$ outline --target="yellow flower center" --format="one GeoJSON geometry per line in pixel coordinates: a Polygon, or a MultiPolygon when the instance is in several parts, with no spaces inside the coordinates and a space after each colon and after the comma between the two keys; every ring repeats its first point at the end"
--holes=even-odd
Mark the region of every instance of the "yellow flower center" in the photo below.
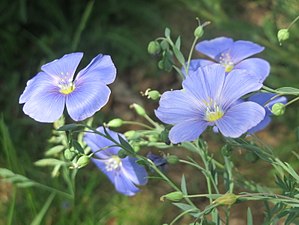
{"type": "Polygon", "coordinates": [[[122,164],[121,161],[120,157],[116,156],[118,155],[113,155],[112,157],[107,160],[106,159],[105,165],[106,163],[106,170],[109,171],[117,170],[121,165],[122,164]]]}
{"type": "Polygon", "coordinates": [[[234,63],[233,63],[229,54],[230,53],[222,53],[220,57],[219,58],[219,62],[223,67],[224,65],[225,71],[225,72],[229,72],[233,70],[234,66],[234,63]]]}
{"type": "Polygon", "coordinates": [[[60,89],[60,93],[67,95],[71,93],[75,90],[75,86],[72,81],[72,77],[71,79],[70,76],[68,72],[67,73],[61,72],[59,79],[57,82],[57,85],[60,89]]]}
{"type": "Polygon", "coordinates": [[[67,95],[73,92],[75,88],[75,85],[71,83],[68,85],[64,85],[60,87],[60,93],[67,95]]]}
{"type": "Polygon", "coordinates": [[[206,103],[207,107],[205,114],[205,120],[209,122],[213,122],[223,117],[224,113],[222,110],[215,102],[211,101],[211,102],[207,104],[206,103]]]}

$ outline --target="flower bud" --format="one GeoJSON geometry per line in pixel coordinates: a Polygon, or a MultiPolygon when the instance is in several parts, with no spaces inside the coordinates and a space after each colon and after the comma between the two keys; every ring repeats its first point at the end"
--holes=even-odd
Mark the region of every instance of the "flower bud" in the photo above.
{"type": "Polygon", "coordinates": [[[226,193],[226,194],[218,198],[214,201],[215,204],[222,205],[232,206],[237,200],[238,198],[238,196],[232,193],[226,193]]]}
{"type": "Polygon", "coordinates": [[[167,40],[163,40],[161,43],[161,46],[162,50],[168,50],[169,48],[169,44],[167,40]]]}
{"type": "Polygon", "coordinates": [[[184,196],[182,192],[178,191],[174,191],[176,192],[172,192],[162,196],[160,198],[161,201],[164,201],[165,198],[171,201],[178,201],[182,200],[184,196]]]}
{"type": "Polygon", "coordinates": [[[147,89],[144,94],[145,94],[145,97],[146,95],[148,99],[157,100],[159,99],[161,95],[157,90],[153,90],[147,89]]]}
{"type": "Polygon", "coordinates": [[[285,105],[282,103],[275,103],[272,107],[271,111],[273,115],[278,116],[280,116],[284,114],[285,110],[285,105]]]}
{"type": "Polygon", "coordinates": [[[125,150],[121,149],[118,153],[119,158],[124,158],[128,156],[127,152],[125,150]]]}
{"type": "Polygon", "coordinates": [[[125,132],[124,135],[127,139],[130,139],[134,137],[136,133],[136,131],[132,130],[125,132]]]}
{"type": "Polygon", "coordinates": [[[277,34],[278,42],[279,40],[280,44],[284,41],[288,39],[289,39],[289,33],[288,29],[280,29],[277,34]]]}
{"type": "Polygon", "coordinates": [[[134,102],[131,106],[131,108],[134,108],[137,114],[141,116],[145,116],[146,114],[146,113],[143,107],[135,103],[134,102]]]}
{"type": "Polygon", "coordinates": [[[170,155],[166,157],[167,163],[172,164],[177,164],[175,163],[179,162],[179,158],[175,155],[170,155]]]}
{"type": "Polygon", "coordinates": [[[89,157],[85,155],[84,155],[80,157],[76,163],[75,169],[76,168],[81,168],[87,165],[88,165],[89,161],[90,161],[90,157],[89,157]]]}
{"type": "Polygon", "coordinates": [[[194,32],[194,36],[198,38],[202,37],[204,33],[203,26],[199,25],[195,30],[194,32]]]}
{"type": "Polygon", "coordinates": [[[76,153],[75,152],[70,150],[71,149],[66,149],[64,152],[64,156],[66,160],[72,160],[76,155],[76,153]]]}
{"type": "Polygon", "coordinates": [[[116,119],[112,119],[112,120],[108,122],[107,126],[110,127],[116,128],[122,126],[123,124],[123,120],[119,118],[114,118],[116,119]]]}
{"type": "Polygon", "coordinates": [[[148,47],[147,49],[149,54],[155,55],[159,53],[161,49],[160,44],[156,41],[151,41],[150,43],[149,41],[148,47]]]}

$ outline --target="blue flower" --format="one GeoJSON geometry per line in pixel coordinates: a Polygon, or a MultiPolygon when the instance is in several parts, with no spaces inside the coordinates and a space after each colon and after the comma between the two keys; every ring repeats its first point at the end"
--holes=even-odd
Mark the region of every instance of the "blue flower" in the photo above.
{"type": "Polygon", "coordinates": [[[248,133],[252,134],[264,129],[264,128],[270,124],[271,120],[272,113],[271,110],[272,106],[276,103],[281,103],[286,104],[287,102],[287,98],[283,96],[281,96],[277,97],[276,94],[272,93],[256,93],[248,98],[249,101],[255,102],[264,107],[266,112],[264,119],[258,124],[254,127],[249,130],[248,133]]]}
{"type": "Polygon", "coordinates": [[[164,171],[167,164],[167,160],[165,156],[161,156],[153,153],[151,152],[150,151],[147,155],[147,158],[151,160],[155,165],[157,167],[162,171],[164,171]]]}
{"type": "Polygon", "coordinates": [[[226,72],[230,72],[234,69],[242,69],[246,70],[249,74],[254,76],[260,81],[258,82],[263,82],[269,74],[270,70],[270,66],[268,62],[262,59],[258,58],[247,58],[264,50],[264,47],[249,41],[239,40],[234,42],[233,39],[225,37],[219,37],[211,40],[199,42],[196,46],[195,49],[201,53],[211,58],[213,61],[201,59],[192,60],[190,64],[190,70],[191,72],[195,70],[199,67],[210,65],[215,63],[220,64],[224,67],[226,72]]]}
{"type": "MultiPolygon", "coordinates": [[[[88,133],[84,135],[84,140],[91,149],[95,156],[92,160],[101,171],[106,174],[115,187],[117,191],[125,195],[132,196],[136,194],[140,190],[134,185],[145,185],[147,182],[147,173],[144,167],[140,165],[136,162],[138,159],[130,156],[123,158],[118,157],[118,153],[121,149],[120,147],[116,147],[114,143],[110,140],[97,134],[93,133],[88,133]]],[[[106,128],[106,130],[113,139],[119,142],[118,133],[112,131],[106,128]]],[[[104,128],[102,127],[96,128],[99,132],[104,134],[104,128]]]]}
{"type": "Polygon", "coordinates": [[[240,136],[251,128],[255,126],[264,118],[265,114],[264,108],[255,102],[248,101],[244,102],[239,99],[246,94],[260,89],[262,85],[253,77],[248,75],[247,71],[241,70],[234,70],[226,74],[224,66],[215,64],[199,68],[193,73],[186,77],[182,84],[184,89],[165,92],[161,97],[158,108],[155,112],[157,117],[164,123],[174,125],[169,132],[170,141],[175,144],[180,142],[196,140],[208,126],[215,126],[223,136],[235,138],[240,136]]]}
{"type": "Polygon", "coordinates": [[[60,118],[66,105],[67,110],[71,118],[76,121],[81,121],[91,116],[105,105],[108,101],[111,90],[106,86],[113,82],[116,76],[116,69],[110,57],[111,56],[99,54],[86,67],[79,72],[75,79],[73,79],[76,70],[84,54],[79,52],[65,55],[61,58],[53,61],[42,66],[41,71],[37,75],[27,82],[27,85],[19,100],[20,104],[25,103],[23,109],[24,113],[28,115],[37,121],[49,123],[55,121],[60,118]]]}

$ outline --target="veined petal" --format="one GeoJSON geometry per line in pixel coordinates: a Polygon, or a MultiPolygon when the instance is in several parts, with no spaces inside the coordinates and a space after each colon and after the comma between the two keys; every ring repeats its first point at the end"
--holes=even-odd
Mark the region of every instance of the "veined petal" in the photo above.
{"type": "Polygon", "coordinates": [[[79,72],[76,79],[80,79],[84,78],[89,79],[88,77],[97,76],[99,76],[104,84],[108,84],[112,83],[115,79],[116,75],[116,69],[113,62],[112,61],[111,57],[108,55],[104,55],[100,54],[94,58],[86,67],[79,72]]]}
{"type": "Polygon", "coordinates": [[[249,74],[252,75],[256,76],[259,81],[261,83],[266,79],[270,72],[270,64],[265,60],[257,58],[250,58],[242,61],[235,66],[234,69],[243,69],[247,71],[248,71],[249,74]]]}
{"type": "Polygon", "coordinates": [[[48,74],[54,76],[58,76],[62,78],[72,80],[74,74],[83,56],[83,53],[79,52],[77,53],[73,53],[64,55],[62,58],[58,59],[55,60],[42,66],[41,69],[48,74]]]}
{"type": "Polygon", "coordinates": [[[281,103],[286,104],[287,102],[287,98],[283,96],[276,96],[276,94],[272,93],[255,93],[255,94],[249,97],[248,100],[248,101],[252,101],[257,103],[265,108],[267,113],[271,114],[271,110],[272,106],[276,103],[281,103]],[[270,99],[273,98],[272,100],[270,99]]]}
{"type": "Polygon", "coordinates": [[[158,109],[154,111],[156,115],[162,122],[169,124],[175,124],[190,119],[203,117],[204,109],[200,102],[190,94],[189,94],[184,90],[176,90],[174,91],[168,91],[162,94],[160,100],[158,109]]]}
{"type": "Polygon", "coordinates": [[[223,84],[225,79],[225,68],[219,64],[212,64],[214,65],[210,65],[203,67],[199,68],[196,72],[189,75],[183,82],[183,87],[194,95],[198,100],[204,104],[206,104],[218,97],[222,89],[223,84]]]}
{"type": "Polygon", "coordinates": [[[248,130],[248,133],[251,134],[255,133],[262,130],[267,127],[270,123],[271,122],[271,118],[270,116],[266,114],[263,120],[262,121],[252,128],[248,130]]]}
{"type": "Polygon", "coordinates": [[[66,105],[68,112],[72,119],[76,121],[80,121],[85,119],[93,115],[98,111],[108,102],[111,91],[103,82],[102,84],[101,78],[97,76],[89,77],[89,79],[85,79],[81,80],[81,79],[76,80],[75,84],[75,88],[73,92],[67,95],[66,105]]]}
{"type": "Polygon", "coordinates": [[[195,49],[201,53],[208,56],[213,59],[216,60],[219,55],[223,52],[232,47],[233,43],[233,39],[225,37],[219,37],[211,40],[207,40],[200,42],[196,45],[195,49]]]}
{"type": "Polygon", "coordinates": [[[120,170],[120,173],[116,174],[118,175],[114,177],[114,184],[117,191],[125,195],[132,196],[136,194],[139,190],[132,182],[129,178],[128,180],[127,178],[120,170]]]}
{"type": "Polygon", "coordinates": [[[123,174],[135,184],[138,185],[144,185],[146,184],[148,180],[147,177],[148,175],[144,167],[140,165],[136,162],[138,158],[134,158],[129,156],[122,160],[122,170],[123,174]]]}
{"type": "Polygon", "coordinates": [[[37,93],[39,93],[43,91],[45,89],[54,87],[55,85],[53,78],[49,75],[43,72],[39,72],[38,74],[28,81],[26,87],[24,91],[21,95],[19,99],[19,103],[21,104],[26,102],[33,96],[37,93]]]}
{"type": "Polygon", "coordinates": [[[265,115],[265,111],[263,107],[262,107],[256,103],[252,102],[243,102],[239,104],[236,104],[230,108],[226,111],[223,117],[215,122],[221,133],[226,137],[230,137],[235,138],[239,137],[251,128],[255,126],[264,119],[265,115]]]}
{"type": "Polygon", "coordinates": [[[258,53],[264,50],[264,47],[261,46],[252,42],[240,40],[235,42],[234,43],[231,48],[228,52],[234,64],[236,64],[242,60],[253,55],[258,53]]]}
{"type": "Polygon", "coordinates": [[[248,75],[248,72],[244,70],[238,70],[236,69],[229,73],[226,77],[223,87],[221,95],[221,102],[224,110],[232,105],[233,103],[246,94],[250,93],[251,92],[259,90],[262,86],[262,84],[258,82],[256,78],[253,76],[248,75]]]}
{"type": "Polygon", "coordinates": [[[186,121],[176,124],[175,126],[171,128],[169,135],[169,138],[172,143],[176,144],[181,142],[190,141],[196,140],[207,127],[208,125],[208,123],[202,120],[186,120],[186,121]]]}
{"type": "Polygon", "coordinates": [[[210,60],[200,59],[194,59],[190,61],[190,64],[189,71],[192,70],[190,71],[195,71],[200,67],[202,67],[216,63],[210,60]]]}
{"type": "Polygon", "coordinates": [[[24,105],[23,109],[24,113],[37,121],[41,122],[50,123],[54,122],[58,119],[59,119],[63,112],[65,105],[65,96],[59,93],[59,91],[56,86],[48,85],[49,86],[44,85],[44,89],[43,90],[39,89],[39,91],[32,91],[33,95],[29,97],[25,97],[27,98],[27,100],[24,105]]]}

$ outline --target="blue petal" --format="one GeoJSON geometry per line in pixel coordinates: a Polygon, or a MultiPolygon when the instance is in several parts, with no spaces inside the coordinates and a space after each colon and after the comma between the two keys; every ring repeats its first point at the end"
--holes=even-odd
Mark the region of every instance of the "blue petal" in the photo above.
{"type": "Polygon", "coordinates": [[[255,93],[255,94],[249,97],[248,100],[251,101],[255,102],[264,107],[265,107],[267,113],[271,114],[271,110],[272,106],[276,103],[281,103],[286,104],[287,102],[287,98],[283,96],[277,96],[276,94],[272,93],[255,93]],[[273,98],[273,100],[270,99],[273,98]]]}
{"type": "Polygon", "coordinates": [[[176,144],[182,142],[189,141],[193,141],[197,139],[207,127],[208,125],[208,123],[202,120],[186,120],[186,121],[176,124],[175,126],[171,128],[169,135],[169,138],[172,143],[176,144]]]}
{"type": "Polygon", "coordinates": [[[125,176],[127,178],[133,182],[135,184],[140,185],[144,185],[146,184],[148,180],[147,177],[148,175],[144,167],[140,165],[136,162],[137,160],[137,158],[130,157],[128,156],[122,160],[122,172],[125,176]]]}
{"type": "Polygon", "coordinates": [[[228,52],[234,64],[236,64],[248,57],[258,53],[264,50],[264,47],[261,46],[252,42],[240,40],[235,42],[234,43],[231,48],[228,52]]]}
{"type": "Polygon", "coordinates": [[[200,42],[196,45],[195,49],[201,53],[208,56],[213,59],[216,60],[221,53],[231,48],[233,44],[233,39],[225,37],[219,37],[214,39],[207,41],[208,40],[200,42]]]}
{"type": "Polygon", "coordinates": [[[122,171],[116,176],[115,176],[114,180],[114,184],[117,191],[125,195],[132,196],[139,192],[139,189],[134,185],[130,179],[126,179],[128,178],[123,174],[122,175],[122,171]]]}
{"type": "Polygon", "coordinates": [[[157,110],[155,112],[156,116],[163,122],[169,124],[173,124],[185,121],[186,120],[194,118],[200,118],[201,113],[200,110],[201,106],[198,100],[184,90],[177,90],[173,91],[170,91],[163,93],[160,99],[159,106],[157,110]]]}
{"type": "Polygon", "coordinates": [[[192,70],[190,71],[195,71],[200,67],[202,67],[216,63],[210,60],[200,59],[195,59],[190,61],[189,71],[192,70]]]}
{"type": "Polygon", "coordinates": [[[47,123],[51,123],[56,121],[62,116],[65,105],[65,96],[60,93],[56,86],[50,84],[46,85],[45,84],[41,84],[42,87],[44,87],[43,89],[39,88],[38,91],[32,91],[32,95],[30,97],[26,97],[27,100],[24,105],[23,109],[24,113],[37,121],[47,123]]]}
{"type": "Polygon", "coordinates": [[[104,106],[108,102],[111,91],[101,80],[101,77],[96,76],[88,78],[84,76],[80,79],[76,79],[75,84],[75,88],[73,92],[67,95],[66,104],[67,110],[72,119],[76,121],[80,121],[92,116],[104,106]]]}
{"type": "Polygon", "coordinates": [[[224,83],[221,95],[221,101],[223,109],[225,109],[229,107],[233,104],[240,98],[246,94],[247,94],[251,92],[259,90],[262,86],[262,84],[258,82],[256,78],[247,74],[249,73],[243,70],[238,70],[236,69],[231,72],[226,76],[225,83],[224,83]]]}
{"type": "Polygon", "coordinates": [[[251,75],[256,76],[259,81],[260,82],[262,83],[267,77],[269,75],[270,69],[270,64],[265,60],[257,58],[251,58],[242,61],[235,66],[234,68],[237,69],[243,69],[247,71],[251,75]]]}
{"type": "Polygon", "coordinates": [[[64,77],[64,78],[72,80],[74,74],[83,56],[83,53],[79,52],[77,53],[73,53],[64,55],[62,58],[53,61],[42,66],[41,69],[48,74],[54,76],[64,77]]]}
{"type": "Polygon", "coordinates": [[[224,67],[218,64],[212,64],[214,65],[209,65],[198,69],[195,73],[190,74],[183,82],[183,86],[186,91],[192,93],[192,95],[196,97],[202,104],[207,105],[205,104],[211,101],[209,100],[216,98],[220,93],[221,92],[225,77],[225,71],[224,67]]]}
{"type": "Polygon", "coordinates": [[[95,76],[99,76],[101,79],[103,83],[108,84],[112,83],[115,79],[116,75],[116,69],[112,61],[110,56],[100,54],[94,58],[87,66],[78,73],[77,78],[78,79],[82,79],[79,77],[88,76],[90,77],[95,76]]]}
{"type": "Polygon", "coordinates": [[[248,130],[248,133],[251,134],[255,133],[262,130],[267,127],[270,123],[271,122],[271,118],[270,116],[266,114],[263,120],[262,121],[252,128],[248,130]]]}
{"type": "Polygon", "coordinates": [[[221,133],[226,137],[230,137],[235,138],[239,137],[250,129],[255,126],[264,119],[265,115],[265,111],[263,107],[262,107],[256,103],[252,102],[242,102],[244,103],[237,104],[228,109],[224,114],[224,116],[220,119],[215,122],[221,133]]]}

